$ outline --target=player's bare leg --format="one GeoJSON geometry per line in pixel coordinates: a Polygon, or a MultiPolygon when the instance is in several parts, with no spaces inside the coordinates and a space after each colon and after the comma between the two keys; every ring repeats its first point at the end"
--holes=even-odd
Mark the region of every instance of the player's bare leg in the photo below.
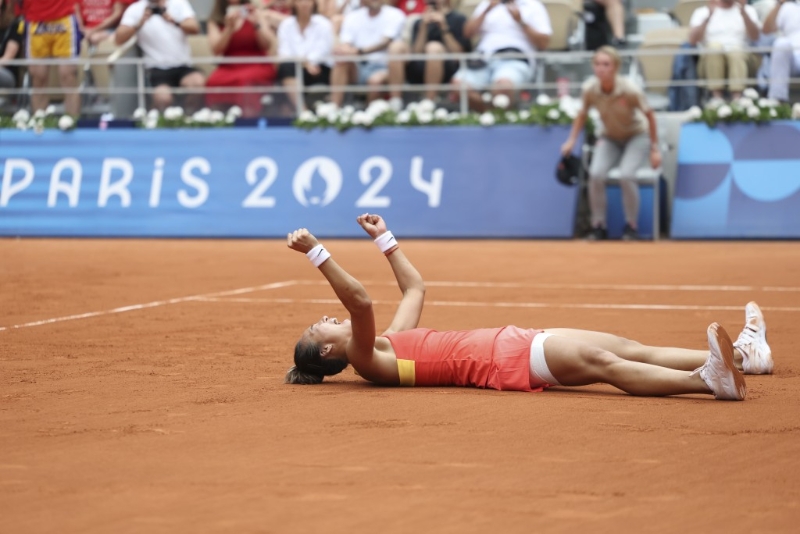
{"type": "Polygon", "coordinates": [[[556,328],[545,330],[549,333],[577,340],[612,353],[624,360],[649,364],[676,370],[691,371],[703,365],[708,356],[708,350],[697,350],[673,347],[656,347],[644,345],[638,342],[608,333],[574,329],[556,328]]]}

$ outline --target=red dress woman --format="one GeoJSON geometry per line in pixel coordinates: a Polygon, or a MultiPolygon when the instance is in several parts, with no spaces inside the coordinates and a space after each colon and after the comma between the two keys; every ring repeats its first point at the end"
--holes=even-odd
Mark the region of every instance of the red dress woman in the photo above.
{"type": "MultiPolygon", "coordinates": [[[[239,4],[238,0],[216,0],[208,26],[208,37],[214,54],[228,58],[261,57],[274,53],[276,46],[276,39],[264,12],[247,3],[239,4]]],[[[276,67],[270,63],[224,63],[212,72],[207,81],[207,88],[230,87],[254,87],[272,85],[276,75],[276,67]]],[[[244,116],[258,116],[261,106],[261,95],[256,91],[232,93],[210,91],[206,95],[206,105],[218,108],[234,105],[242,108],[244,116]]]]}

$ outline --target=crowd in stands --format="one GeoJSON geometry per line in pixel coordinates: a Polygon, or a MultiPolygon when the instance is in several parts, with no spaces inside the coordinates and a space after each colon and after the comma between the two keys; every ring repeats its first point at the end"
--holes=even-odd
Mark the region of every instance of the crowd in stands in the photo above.
{"type": "MultiPolygon", "coordinates": [[[[454,10],[450,0],[216,0],[207,21],[199,21],[190,0],[0,0],[0,88],[21,87],[22,68],[3,64],[14,58],[46,59],[78,57],[82,46],[92,49],[105,43],[121,46],[134,39],[144,59],[148,84],[152,89],[150,106],[162,110],[178,100],[190,111],[203,106],[223,108],[238,104],[249,117],[261,113],[261,94],[256,88],[280,84],[287,89],[288,105],[297,106],[297,84],[329,86],[331,102],[341,105],[346,97],[345,85],[367,85],[367,101],[387,96],[393,109],[402,106],[403,93],[396,87],[405,84],[447,85],[449,91],[427,88],[423,95],[433,100],[455,94],[459,87],[466,87],[473,110],[487,105],[480,92],[504,93],[513,101],[521,85],[533,82],[537,52],[548,48],[553,31],[545,0],[482,0],[470,14],[454,10]],[[273,63],[239,61],[219,64],[208,76],[194,65],[189,37],[205,33],[212,54],[227,58],[287,58],[273,63]],[[478,52],[462,69],[459,62],[441,55],[478,52]],[[425,60],[407,61],[402,56],[409,53],[425,55],[425,60]]],[[[766,35],[775,35],[769,69],[769,98],[789,100],[789,77],[800,75],[800,4],[794,0],[777,0],[762,21],[757,11],[742,0],[712,0],[694,11],[690,23],[689,44],[720,53],[699,55],[697,75],[708,80],[710,98],[739,97],[746,86],[738,80],[753,78],[762,58],[747,50],[766,35]]],[[[626,47],[624,0],[584,0],[585,12],[602,13],[610,31],[607,43],[619,48],[626,47]]],[[[27,66],[33,110],[46,108],[50,95],[35,90],[49,84],[49,65],[33,64],[27,66]]],[[[78,66],[61,64],[57,70],[61,87],[77,87],[78,66]]],[[[77,117],[80,113],[80,94],[65,91],[64,111],[77,117]]]]}

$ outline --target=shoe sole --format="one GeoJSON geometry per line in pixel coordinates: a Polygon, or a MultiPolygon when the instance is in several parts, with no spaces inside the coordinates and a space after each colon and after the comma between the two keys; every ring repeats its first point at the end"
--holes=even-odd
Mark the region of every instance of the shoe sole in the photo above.
{"type": "Polygon", "coordinates": [[[723,399],[726,400],[744,400],[746,397],[746,385],[743,374],[735,367],[733,355],[733,344],[725,329],[717,323],[713,323],[708,329],[709,341],[712,346],[712,351],[715,345],[721,356],[726,367],[731,373],[734,378],[734,382],[736,391],[741,398],[735,399],[723,399]]]}

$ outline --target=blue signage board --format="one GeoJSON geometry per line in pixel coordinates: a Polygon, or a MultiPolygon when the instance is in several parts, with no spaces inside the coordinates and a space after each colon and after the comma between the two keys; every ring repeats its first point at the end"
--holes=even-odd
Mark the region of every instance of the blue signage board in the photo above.
{"type": "Polygon", "coordinates": [[[491,128],[466,127],[380,128],[370,131],[303,131],[292,128],[242,128],[163,130],[120,129],[30,132],[0,130],[0,236],[263,237],[282,237],[297,227],[307,227],[320,237],[351,237],[363,235],[354,218],[365,211],[383,214],[396,234],[411,237],[572,237],[578,188],[561,186],[554,177],[560,146],[568,135],[568,127],[503,126],[491,128]]]}
{"type": "Polygon", "coordinates": [[[800,122],[785,121],[762,125],[747,124],[721,125],[712,129],[703,124],[690,124],[682,126],[678,156],[678,171],[673,205],[671,235],[676,238],[800,238],[800,122]]]}

